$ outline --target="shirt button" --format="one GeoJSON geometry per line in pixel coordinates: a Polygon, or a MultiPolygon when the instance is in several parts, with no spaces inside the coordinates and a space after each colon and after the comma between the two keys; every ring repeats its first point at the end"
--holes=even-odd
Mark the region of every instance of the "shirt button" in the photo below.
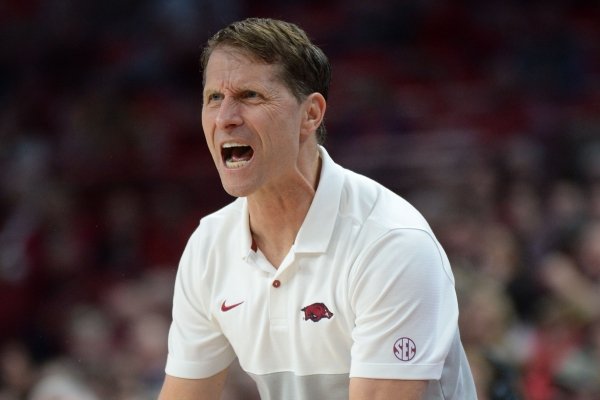
{"type": "Polygon", "coordinates": [[[274,280],[272,284],[272,286],[276,288],[280,287],[281,283],[279,280],[274,280]]]}

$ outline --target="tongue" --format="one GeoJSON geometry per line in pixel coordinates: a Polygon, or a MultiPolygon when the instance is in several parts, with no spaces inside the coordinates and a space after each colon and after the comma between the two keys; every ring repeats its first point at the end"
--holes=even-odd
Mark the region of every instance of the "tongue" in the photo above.
{"type": "Polygon", "coordinates": [[[233,149],[231,156],[231,161],[237,162],[238,161],[247,161],[251,158],[252,154],[252,151],[250,147],[237,147],[233,149]]]}

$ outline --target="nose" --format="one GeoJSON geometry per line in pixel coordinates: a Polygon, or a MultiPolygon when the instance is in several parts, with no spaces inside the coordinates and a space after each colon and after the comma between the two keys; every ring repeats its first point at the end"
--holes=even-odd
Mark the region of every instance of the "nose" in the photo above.
{"type": "Polygon", "coordinates": [[[243,120],[240,113],[240,106],[238,102],[234,99],[230,97],[225,97],[221,102],[216,118],[215,122],[218,128],[223,129],[230,129],[234,127],[238,126],[242,124],[243,120]]]}

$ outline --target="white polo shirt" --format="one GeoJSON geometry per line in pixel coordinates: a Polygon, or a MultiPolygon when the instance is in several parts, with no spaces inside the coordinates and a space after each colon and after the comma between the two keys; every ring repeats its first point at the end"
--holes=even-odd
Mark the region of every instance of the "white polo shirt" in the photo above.
{"type": "Polygon", "coordinates": [[[345,169],[334,163],[321,147],[322,167],[320,181],[315,197],[294,244],[278,269],[274,268],[260,251],[253,252],[246,198],[240,198],[217,212],[202,219],[183,253],[176,280],[166,373],[184,379],[209,377],[226,368],[237,356],[241,366],[256,382],[262,399],[291,400],[348,399],[349,377],[429,380],[426,399],[476,399],[472,377],[460,340],[457,326],[458,310],[453,277],[447,257],[422,216],[403,199],[372,180],[345,169]]]}

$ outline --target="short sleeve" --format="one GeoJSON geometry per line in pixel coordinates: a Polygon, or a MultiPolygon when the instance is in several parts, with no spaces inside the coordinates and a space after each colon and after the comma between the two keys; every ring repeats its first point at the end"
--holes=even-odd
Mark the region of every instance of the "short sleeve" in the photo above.
{"type": "Polygon", "coordinates": [[[353,344],[351,354],[351,377],[391,379],[412,379],[435,380],[440,379],[445,359],[457,332],[458,308],[453,279],[448,260],[437,240],[429,232],[418,229],[398,229],[386,233],[362,252],[353,271],[349,277],[350,299],[355,315],[355,326],[352,333],[353,344]]]}
{"type": "Polygon", "coordinates": [[[211,316],[208,305],[209,289],[202,278],[202,263],[205,262],[195,249],[194,242],[198,239],[197,235],[193,235],[186,247],[181,258],[175,282],[173,301],[172,319],[168,340],[168,354],[165,372],[169,375],[182,378],[194,379],[210,377],[226,368],[236,358],[233,350],[217,324],[211,316]]]}

